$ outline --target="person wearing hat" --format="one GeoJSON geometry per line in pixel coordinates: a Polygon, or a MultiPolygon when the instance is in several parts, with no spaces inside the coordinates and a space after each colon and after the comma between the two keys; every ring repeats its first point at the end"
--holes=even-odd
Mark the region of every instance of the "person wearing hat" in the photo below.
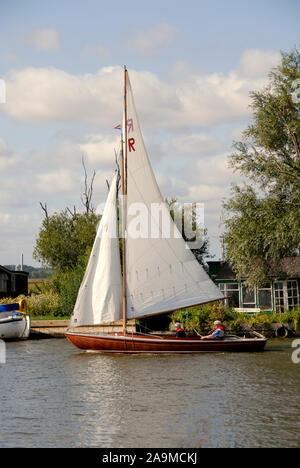
{"type": "Polygon", "coordinates": [[[225,333],[225,329],[222,324],[221,321],[218,320],[214,322],[214,326],[215,330],[210,334],[206,336],[202,336],[201,339],[221,339],[224,337],[225,333]]]}
{"type": "Polygon", "coordinates": [[[176,321],[175,326],[176,337],[185,337],[186,335],[184,330],[179,322],[177,322],[176,321]]]}

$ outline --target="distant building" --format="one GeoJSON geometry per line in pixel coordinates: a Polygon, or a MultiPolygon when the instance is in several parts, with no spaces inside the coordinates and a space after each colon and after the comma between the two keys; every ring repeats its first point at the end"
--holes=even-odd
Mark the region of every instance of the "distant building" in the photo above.
{"type": "Polygon", "coordinates": [[[24,271],[13,271],[6,268],[0,265],[0,299],[6,297],[16,297],[22,294],[28,295],[28,279],[29,273],[24,271]]]}
{"type": "Polygon", "coordinates": [[[287,310],[291,310],[300,305],[300,257],[289,257],[278,261],[274,267],[270,269],[268,280],[262,287],[255,287],[254,290],[250,290],[245,287],[245,278],[238,280],[235,274],[227,262],[219,261],[208,261],[209,273],[211,277],[226,296],[231,296],[225,301],[226,305],[230,306],[241,312],[275,311],[279,313],[287,310]]]}

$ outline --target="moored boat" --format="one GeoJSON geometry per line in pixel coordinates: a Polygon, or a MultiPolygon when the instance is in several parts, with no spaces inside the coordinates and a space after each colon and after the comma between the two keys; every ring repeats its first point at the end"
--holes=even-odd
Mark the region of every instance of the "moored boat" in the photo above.
{"type": "Polygon", "coordinates": [[[5,340],[9,340],[28,339],[30,332],[30,316],[25,313],[25,304],[24,299],[18,303],[4,304],[0,304],[0,339],[5,340]]]}
{"type": "Polygon", "coordinates": [[[79,292],[66,336],[71,343],[81,349],[105,352],[134,353],[188,353],[214,351],[258,351],[263,349],[266,343],[266,338],[262,336],[253,338],[226,337],[221,340],[202,340],[200,336],[178,338],[166,335],[146,335],[127,332],[127,320],[152,316],[225,299],[222,293],[197,260],[173,221],[159,189],[146,151],[135,108],[132,91],[127,71],[124,66],[124,111],[120,150],[120,167],[122,186],[121,215],[122,219],[122,266],[121,268],[117,208],[118,178],[116,173],[111,183],[109,193],[83,280],[79,292]],[[112,333],[92,332],[94,326],[123,319],[123,333],[112,333]],[[142,217],[136,219],[137,208],[145,214],[146,230],[137,235],[137,226],[141,224],[142,217]],[[157,216],[157,206],[169,229],[165,231],[157,216]],[[80,331],[82,326],[91,327],[91,331],[80,331]],[[150,232],[146,229],[150,224],[150,232]]]}

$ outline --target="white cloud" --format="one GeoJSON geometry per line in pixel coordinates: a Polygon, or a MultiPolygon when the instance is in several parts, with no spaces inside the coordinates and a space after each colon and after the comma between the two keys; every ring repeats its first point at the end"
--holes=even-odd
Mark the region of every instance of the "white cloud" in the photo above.
{"type": "MultiPolygon", "coordinates": [[[[30,68],[12,71],[6,76],[7,90],[7,102],[2,111],[17,119],[38,122],[60,122],[83,121],[89,123],[96,123],[110,129],[121,120],[122,106],[123,72],[120,67],[106,67],[93,74],[73,75],[55,68],[30,68]]],[[[137,108],[143,126],[151,124],[152,128],[167,127],[171,129],[186,128],[193,126],[211,126],[221,122],[248,117],[250,113],[249,104],[249,91],[261,88],[266,84],[266,77],[249,78],[237,70],[227,74],[221,73],[204,74],[198,72],[182,75],[169,82],[160,79],[152,72],[129,70],[137,108]]]]}
{"type": "Polygon", "coordinates": [[[187,155],[198,155],[198,156],[210,154],[214,154],[220,151],[221,147],[220,142],[216,138],[209,134],[200,132],[198,133],[182,135],[164,143],[163,144],[163,149],[164,153],[171,153],[187,155]]]}
{"type": "Polygon", "coordinates": [[[113,166],[113,163],[115,159],[114,148],[118,155],[120,147],[120,136],[108,135],[108,136],[97,134],[90,134],[86,136],[86,141],[78,146],[83,153],[83,154],[87,156],[89,165],[93,167],[113,166]]]}
{"type": "Polygon", "coordinates": [[[32,44],[37,50],[42,51],[54,51],[58,50],[59,46],[59,36],[57,31],[53,28],[41,28],[36,30],[31,34],[28,42],[32,44]]]}
{"type": "MultiPolygon", "coordinates": [[[[216,155],[199,158],[193,165],[187,165],[185,171],[185,178],[187,185],[197,187],[204,185],[210,188],[210,198],[212,199],[219,198],[218,187],[222,187],[223,192],[226,186],[229,190],[231,182],[240,182],[244,179],[239,174],[233,173],[231,168],[229,168],[228,161],[228,153],[224,152],[216,155]]],[[[201,189],[199,189],[199,195],[201,195],[201,189]]],[[[196,188],[194,190],[195,193],[196,188]]]]}
{"type": "Polygon", "coordinates": [[[70,192],[78,188],[78,180],[74,177],[74,173],[70,170],[62,168],[58,168],[57,170],[51,172],[45,173],[41,173],[36,175],[37,184],[36,185],[37,189],[41,192],[48,193],[59,193],[70,192]]]}
{"type": "Polygon", "coordinates": [[[38,122],[59,122],[80,121],[99,122],[112,125],[121,114],[121,97],[122,89],[120,68],[101,69],[98,73],[76,76],[55,68],[36,68],[32,67],[10,72],[7,77],[7,103],[3,111],[17,119],[38,122]]]}
{"type": "Polygon", "coordinates": [[[247,76],[249,78],[254,78],[266,76],[269,73],[270,69],[275,67],[280,64],[281,59],[281,55],[279,52],[270,50],[248,49],[242,54],[239,71],[243,76],[247,76]]]}
{"type": "Polygon", "coordinates": [[[177,28],[167,23],[160,23],[147,30],[141,31],[136,34],[136,36],[129,41],[129,47],[135,49],[140,53],[145,56],[149,56],[159,51],[163,47],[170,45],[173,41],[177,31],[177,28]]]}

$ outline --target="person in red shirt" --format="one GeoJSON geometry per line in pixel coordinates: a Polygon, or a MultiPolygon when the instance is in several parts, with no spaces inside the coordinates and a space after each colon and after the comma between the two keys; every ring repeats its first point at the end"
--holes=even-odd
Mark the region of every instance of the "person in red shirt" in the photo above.
{"type": "Polygon", "coordinates": [[[184,329],[182,328],[180,323],[178,321],[176,324],[175,322],[175,327],[176,337],[185,337],[186,335],[184,329]]]}

